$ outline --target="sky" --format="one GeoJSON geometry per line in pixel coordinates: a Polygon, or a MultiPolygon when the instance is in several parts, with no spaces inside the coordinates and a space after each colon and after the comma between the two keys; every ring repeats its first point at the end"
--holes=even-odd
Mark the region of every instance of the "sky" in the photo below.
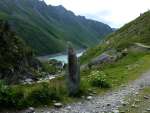
{"type": "Polygon", "coordinates": [[[67,9],[72,11],[77,15],[85,16],[87,18],[99,21],[109,25],[114,28],[118,28],[140,16],[140,14],[150,9],[150,0],[43,0],[48,4],[50,4],[55,6],[60,5],[62,5],[67,9]]]}

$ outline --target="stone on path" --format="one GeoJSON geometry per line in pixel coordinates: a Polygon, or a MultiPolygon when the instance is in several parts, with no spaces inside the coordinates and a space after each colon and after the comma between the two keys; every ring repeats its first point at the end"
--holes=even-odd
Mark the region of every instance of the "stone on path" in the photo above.
{"type": "Polygon", "coordinates": [[[59,108],[63,106],[62,103],[54,103],[54,106],[57,108],[59,108]]]}
{"type": "Polygon", "coordinates": [[[149,108],[147,109],[145,110],[149,112],[150,112],[150,108],[149,108]]]}
{"type": "Polygon", "coordinates": [[[133,108],[137,108],[138,106],[134,104],[133,103],[131,107],[133,108]]]}
{"type": "Polygon", "coordinates": [[[86,96],[88,97],[85,99],[90,100],[94,97],[90,96],[86,96]]]}
{"type": "Polygon", "coordinates": [[[144,96],[144,99],[149,99],[149,97],[148,96],[144,96]]]}

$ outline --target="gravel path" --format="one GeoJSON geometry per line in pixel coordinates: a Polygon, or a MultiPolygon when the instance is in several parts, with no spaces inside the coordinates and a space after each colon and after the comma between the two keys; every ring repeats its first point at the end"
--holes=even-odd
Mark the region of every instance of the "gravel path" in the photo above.
{"type": "Polygon", "coordinates": [[[125,97],[132,95],[136,95],[140,89],[141,89],[147,86],[150,86],[150,71],[147,71],[149,72],[143,74],[140,78],[134,81],[130,84],[126,86],[123,86],[119,89],[110,93],[105,94],[107,95],[102,96],[92,97],[94,98],[89,101],[88,100],[86,101],[75,103],[64,107],[60,109],[44,108],[40,109],[36,109],[36,113],[106,113],[104,112],[108,113],[110,112],[119,113],[118,108],[119,107],[120,107],[127,102],[124,102],[125,97]]]}

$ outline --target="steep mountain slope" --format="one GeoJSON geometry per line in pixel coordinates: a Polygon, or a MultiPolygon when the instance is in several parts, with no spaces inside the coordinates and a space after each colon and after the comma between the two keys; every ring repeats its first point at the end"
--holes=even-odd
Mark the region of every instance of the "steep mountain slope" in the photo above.
{"type": "Polygon", "coordinates": [[[102,38],[103,37],[109,33],[113,30],[107,25],[100,22],[89,20],[84,17],[74,15],[73,12],[66,10],[64,7],[60,6],[54,6],[46,5],[44,1],[34,0],[1,0],[0,3],[0,18],[2,19],[6,19],[11,22],[12,25],[19,36],[23,37],[24,40],[39,54],[53,53],[61,51],[65,49],[66,47],[66,43],[67,41],[71,41],[76,47],[81,48],[89,47],[94,45],[99,42],[102,38]]]}
{"type": "Polygon", "coordinates": [[[13,83],[17,83],[22,80],[26,78],[36,78],[36,74],[35,77],[33,72],[36,72],[39,66],[41,65],[33,56],[32,50],[26,46],[24,42],[13,32],[12,32],[10,27],[7,22],[0,21],[0,80],[5,80],[6,82],[10,84],[13,83]]]}
{"type": "Polygon", "coordinates": [[[95,57],[101,53],[108,49],[113,48],[118,49],[116,50],[120,51],[133,45],[136,43],[141,43],[146,45],[150,45],[150,15],[150,11],[147,11],[139,16],[138,18],[127,24],[115,32],[111,34],[103,40],[103,42],[94,48],[89,49],[83,56],[81,59],[82,63],[86,62],[91,59],[95,57]]]}

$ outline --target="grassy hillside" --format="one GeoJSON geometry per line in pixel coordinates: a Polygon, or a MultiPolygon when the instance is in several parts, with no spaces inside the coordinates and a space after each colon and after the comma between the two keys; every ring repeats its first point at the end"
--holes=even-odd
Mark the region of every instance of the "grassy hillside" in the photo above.
{"type": "Polygon", "coordinates": [[[84,63],[85,63],[91,59],[97,56],[101,53],[107,50],[107,49],[114,48],[120,51],[133,45],[135,44],[133,43],[141,43],[146,45],[150,45],[150,15],[150,11],[149,11],[142,14],[136,19],[129,23],[125,25],[121,28],[115,32],[106,37],[99,45],[94,48],[89,49],[81,58],[81,62],[84,63]]]}
{"type": "Polygon", "coordinates": [[[66,43],[67,41],[71,41],[77,48],[83,48],[90,47],[96,44],[106,35],[111,32],[112,32],[112,30],[109,26],[104,24],[100,22],[89,20],[84,17],[79,16],[75,16],[73,12],[66,10],[64,7],[60,6],[54,6],[46,5],[44,1],[34,0],[1,0],[0,3],[0,19],[9,20],[12,25],[14,29],[17,33],[20,36],[37,52],[35,53],[42,54],[53,53],[57,52],[62,51],[66,48],[66,43]]]}

